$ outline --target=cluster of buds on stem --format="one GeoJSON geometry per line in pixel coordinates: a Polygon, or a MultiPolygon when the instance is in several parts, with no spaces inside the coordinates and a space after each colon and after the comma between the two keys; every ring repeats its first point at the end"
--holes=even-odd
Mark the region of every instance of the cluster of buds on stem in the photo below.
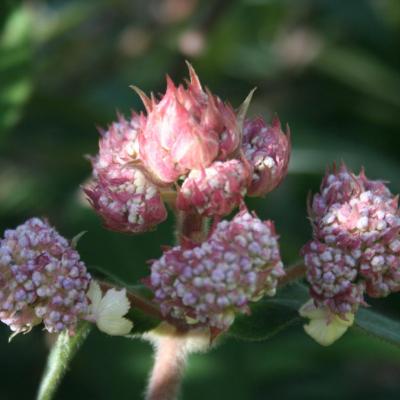
{"type": "MultiPolygon", "coordinates": [[[[284,134],[277,118],[270,127],[261,118],[245,120],[249,97],[238,112],[202,86],[193,68],[188,63],[190,80],[185,84],[176,86],[168,76],[166,93],[158,99],[135,88],[145,105],[146,115],[133,112],[129,119],[122,116],[101,133],[98,155],[91,157],[94,178],[84,190],[90,203],[102,218],[107,228],[124,233],[138,233],[150,230],[167,218],[165,202],[169,201],[178,215],[191,215],[205,226],[206,218],[214,218],[213,230],[207,235],[202,231],[196,242],[193,234],[181,232],[179,245],[165,252],[161,258],[152,264],[149,282],[164,318],[184,321],[193,327],[209,327],[220,332],[228,329],[237,313],[249,313],[249,303],[275,294],[278,280],[284,273],[273,222],[260,220],[245,209],[244,195],[262,196],[276,188],[286,175],[290,153],[290,134],[284,134]],[[220,220],[240,205],[243,209],[229,222],[220,220]]],[[[100,329],[110,334],[128,334],[133,324],[124,317],[130,306],[124,290],[109,289],[104,295],[98,283],[92,280],[74,247],[45,221],[35,218],[7,233],[0,243],[0,319],[17,332],[23,332],[42,322],[49,332],[67,331],[73,334],[80,319],[95,322],[100,329]]]]}
{"type": "Polygon", "coordinates": [[[313,229],[313,240],[306,244],[302,250],[307,270],[306,276],[310,286],[310,293],[317,308],[324,309],[326,313],[345,320],[350,320],[360,305],[366,305],[365,295],[372,297],[383,297],[400,290],[400,218],[398,206],[398,198],[393,196],[383,182],[368,180],[363,170],[358,176],[348,170],[344,164],[338,168],[334,167],[332,171],[328,171],[322,183],[320,192],[314,196],[309,208],[309,214],[313,229]]]}
{"type": "Polygon", "coordinates": [[[70,335],[74,335],[78,321],[87,320],[96,323],[100,329],[109,334],[127,334],[133,325],[122,316],[129,310],[129,304],[124,291],[110,290],[103,297],[97,283],[92,279],[74,246],[70,243],[45,221],[38,218],[31,218],[15,229],[5,231],[4,237],[0,242],[0,320],[9,326],[15,334],[29,332],[34,326],[43,322],[45,329],[51,333],[58,333],[66,329],[70,335]]]}
{"type": "Polygon", "coordinates": [[[122,117],[101,134],[98,156],[92,158],[93,172],[93,182],[84,189],[91,204],[102,217],[106,227],[120,232],[135,233],[150,230],[168,216],[162,199],[173,199],[173,207],[181,211],[195,210],[198,214],[208,217],[220,217],[228,214],[242,202],[245,195],[262,196],[276,188],[286,175],[290,153],[290,135],[283,133],[277,118],[270,127],[260,118],[244,121],[242,115],[202,86],[193,68],[188,64],[190,79],[186,85],[176,86],[168,76],[166,93],[159,99],[148,97],[139,89],[135,88],[144,103],[147,113],[138,115],[134,112],[129,120],[122,117]]]}
{"type": "Polygon", "coordinates": [[[231,222],[223,221],[218,224],[208,239],[199,245],[186,243],[166,251],[161,258],[152,264],[149,285],[155,294],[155,298],[160,304],[163,315],[179,319],[193,326],[209,326],[217,330],[224,331],[232,324],[236,313],[249,313],[249,303],[258,300],[265,295],[271,296],[275,294],[278,278],[284,275],[277,239],[273,223],[269,221],[264,222],[245,210],[237,214],[231,222]]]}
{"type": "Polygon", "coordinates": [[[7,230],[0,244],[0,319],[16,332],[29,331],[32,327],[43,321],[46,329],[50,332],[59,332],[67,328],[72,334],[79,319],[88,314],[89,304],[85,294],[89,286],[90,277],[76,250],[46,222],[36,218],[32,218],[13,230],[7,230]]]}

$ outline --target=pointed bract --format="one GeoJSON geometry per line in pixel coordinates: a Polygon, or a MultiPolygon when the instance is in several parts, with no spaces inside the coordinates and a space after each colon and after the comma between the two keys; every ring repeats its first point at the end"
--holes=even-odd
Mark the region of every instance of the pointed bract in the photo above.
{"type": "Polygon", "coordinates": [[[166,92],[159,102],[153,105],[146,118],[140,128],[139,137],[139,146],[140,156],[147,169],[158,179],[166,183],[171,183],[177,180],[180,176],[185,175],[191,170],[207,168],[216,159],[225,159],[239,147],[239,133],[234,112],[230,106],[225,104],[208,90],[204,91],[194,69],[188,63],[190,78],[190,82],[187,87],[180,85],[176,87],[168,75],[166,92]]]}

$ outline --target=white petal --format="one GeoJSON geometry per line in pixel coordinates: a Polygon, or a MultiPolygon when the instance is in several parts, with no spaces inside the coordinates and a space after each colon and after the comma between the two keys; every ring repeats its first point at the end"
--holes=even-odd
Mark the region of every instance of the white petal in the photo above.
{"type": "Polygon", "coordinates": [[[333,321],[329,323],[324,319],[315,319],[308,322],[310,323],[304,326],[306,333],[314,339],[319,344],[324,346],[328,346],[332,344],[342,336],[347,330],[348,326],[333,321]]]}
{"type": "Polygon", "coordinates": [[[324,309],[316,307],[313,299],[311,299],[305,303],[299,310],[299,312],[300,316],[311,319],[324,318],[326,317],[326,313],[324,309]]]}
{"type": "Polygon", "coordinates": [[[99,284],[94,280],[92,280],[90,284],[89,289],[87,293],[87,297],[88,297],[91,303],[90,308],[91,306],[91,313],[95,315],[97,314],[101,299],[102,295],[102,293],[99,284]]]}
{"type": "Polygon", "coordinates": [[[310,319],[310,322],[304,326],[306,333],[314,339],[318,343],[324,346],[330,345],[340,338],[354,322],[354,314],[350,313],[345,314],[345,319],[333,313],[326,307],[316,307],[312,299],[310,300],[302,306],[299,311],[301,316],[310,319]]]}
{"type": "Polygon", "coordinates": [[[118,317],[122,317],[124,315],[129,311],[130,307],[130,303],[126,295],[126,289],[119,290],[113,289],[109,289],[101,300],[99,310],[99,316],[101,315],[105,316],[106,315],[118,317]]]}
{"type": "Polygon", "coordinates": [[[121,335],[123,336],[129,334],[133,327],[133,323],[129,320],[125,318],[121,317],[117,318],[109,315],[100,316],[96,322],[99,329],[100,330],[110,335],[121,335]]]}
{"type": "Polygon", "coordinates": [[[127,319],[122,317],[130,310],[130,303],[126,295],[126,290],[109,289],[101,300],[96,315],[96,324],[100,330],[110,335],[127,335],[132,329],[133,323],[127,319]]]}

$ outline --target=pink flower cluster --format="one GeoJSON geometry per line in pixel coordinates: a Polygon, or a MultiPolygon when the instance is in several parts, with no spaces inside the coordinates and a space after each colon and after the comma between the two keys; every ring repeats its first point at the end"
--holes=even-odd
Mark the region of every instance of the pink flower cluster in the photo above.
{"type": "Polygon", "coordinates": [[[86,294],[91,277],[87,272],[84,264],[80,259],[78,252],[71,248],[67,240],[58,234],[48,223],[37,218],[32,218],[13,230],[7,230],[0,242],[0,319],[16,332],[22,332],[30,330],[34,326],[43,322],[46,330],[52,333],[66,329],[73,335],[78,320],[88,313],[88,302],[86,294]]]}
{"type": "Polygon", "coordinates": [[[183,320],[190,324],[205,325],[221,330],[227,330],[233,321],[236,313],[249,313],[249,302],[258,300],[264,295],[273,296],[276,290],[278,278],[284,275],[278,244],[273,223],[269,221],[264,222],[246,211],[241,211],[231,222],[223,221],[218,224],[208,239],[199,245],[187,246],[177,246],[165,252],[161,258],[153,263],[151,267],[150,287],[155,292],[155,300],[159,302],[164,315],[183,320]]]}
{"type": "Polygon", "coordinates": [[[364,294],[373,297],[383,297],[400,289],[400,218],[398,206],[398,198],[393,196],[383,182],[368,180],[363,171],[356,176],[343,165],[339,169],[328,172],[322,183],[320,192],[314,196],[309,212],[313,227],[314,239],[303,248],[303,252],[307,271],[307,278],[311,286],[311,294],[317,304],[328,306],[334,313],[341,314],[356,311],[359,305],[364,303],[364,294]]]}
{"type": "Polygon", "coordinates": [[[227,215],[242,202],[245,195],[262,196],[274,189],[286,176],[290,153],[290,135],[283,134],[278,119],[270,127],[260,118],[246,121],[242,127],[237,114],[230,105],[203,88],[193,68],[189,65],[190,81],[185,85],[176,86],[168,77],[166,93],[158,100],[154,96],[148,97],[137,88],[147,110],[147,115],[133,114],[129,120],[120,117],[118,122],[112,124],[106,132],[102,132],[99,154],[93,160],[93,182],[85,191],[91,204],[102,217],[107,227],[114,230],[133,233],[147,231],[165,219],[167,214],[162,198],[164,193],[176,193],[176,208],[185,211],[191,210],[208,217],[227,215]]]}
{"type": "Polygon", "coordinates": [[[129,121],[120,116],[118,122],[113,123],[107,131],[101,133],[98,156],[92,159],[94,181],[89,187],[85,188],[85,192],[94,209],[102,216],[106,227],[112,230],[130,233],[146,231],[166,219],[167,213],[158,188],[148,179],[137,164],[138,154],[138,138],[139,116],[134,113],[129,121]]]}

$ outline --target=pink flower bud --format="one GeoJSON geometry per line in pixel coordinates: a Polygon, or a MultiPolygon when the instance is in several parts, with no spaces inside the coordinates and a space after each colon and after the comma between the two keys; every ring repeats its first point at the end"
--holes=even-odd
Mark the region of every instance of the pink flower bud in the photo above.
{"type": "Polygon", "coordinates": [[[242,148],[245,156],[253,168],[253,175],[251,183],[248,189],[249,196],[262,196],[270,192],[278,186],[286,176],[287,172],[291,149],[290,134],[289,129],[286,135],[282,132],[280,123],[278,118],[274,119],[272,125],[268,126],[261,117],[255,119],[246,121],[244,125],[243,140],[242,148]]]}
{"type": "Polygon", "coordinates": [[[76,250],[70,247],[69,243],[45,222],[37,218],[32,218],[13,230],[6,230],[4,237],[0,242],[0,319],[16,332],[24,332],[43,321],[46,329],[50,332],[59,332],[66,329],[73,335],[78,319],[85,317],[88,311],[88,301],[86,297],[86,292],[91,278],[87,271],[76,250]]]}
{"type": "Polygon", "coordinates": [[[136,233],[149,230],[166,219],[167,213],[158,189],[145,175],[140,166],[137,157],[138,148],[137,131],[139,120],[138,115],[133,115],[132,119],[127,121],[121,115],[118,122],[112,124],[107,132],[103,132],[99,145],[99,155],[92,160],[94,181],[90,186],[84,189],[92,206],[103,219],[106,227],[112,230],[129,233],[136,233]]]}
{"type": "Polygon", "coordinates": [[[249,167],[240,160],[233,159],[225,162],[216,161],[209,167],[202,170],[192,170],[184,182],[177,197],[177,207],[185,212],[195,208],[198,213],[206,216],[225,215],[229,214],[240,202],[246,193],[246,187],[248,183],[249,173],[249,167]]]}
{"type": "Polygon", "coordinates": [[[358,177],[342,165],[339,170],[328,171],[323,181],[320,193],[315,195],[310,208],[310,218],[313,224],[314,239],[302,249],[308,270],[307,277],[311,285],[311,292],[316,302],[330,307],[331,311],[338,313],[354,312],[359,304],[363,304],[363,292],[372,297],[383,297],[400,289],[400,220],[397,197],[393,196],[383,182],[368,180],[363,171],[358,177]]]}
{"type": "Polygon", "coordinates": [[[334,313],[343,315],[350,312],[355,312],[361,303],[362,305],[365,287],[365,283],[358,280],[358,270],[357,266],[360,261],[360,253],[357,251],[347,251],[335,246],[331,246],[314,240],[308,243],[302,250],[307,270],[306,277],[311,286],[310,289],[311,294],[318,306],[326,306],[334,313]]]}
{"type": "Polygon", "coordinates": [[[230,106],[225,104],[208,90],[204,91],[193,68],[189,64],[190,80],[186,88],[182,85],[176,87],[171,79],[167,76],[167,89],[165,94],[158,103],[154,98],[150,99],[137,89],[145,104],[148,113],[147,119],[143,118],[139,136],[140,156],[144,164],[153,175],[162,182],[171,183],[177,180],[181,176],[186,174],[193,169],[202,169],[208,167],[215,159],[225,160],[239,145],[239,132],[235,114],[230,106]]]}
{"type": "Polygon", "coordinates": [[[235,313],[249,313],[249,302],[259,300],[263,295],[274,296],[276,289],[277,281],[284,273],[273,223],[269,221],[263,222],[246,211],[241,211],[231,222],[225,221],[220,222],[208,240],[195,247],[184,248],[179,246],[165,252],[161,258],[153,263],[151,269],[150,286],[155,294],[155,298],[161,305],[163,315],[185,320],[188,324],[208,326],[222,330],[228,329],[234,319],[235,313]]]}

